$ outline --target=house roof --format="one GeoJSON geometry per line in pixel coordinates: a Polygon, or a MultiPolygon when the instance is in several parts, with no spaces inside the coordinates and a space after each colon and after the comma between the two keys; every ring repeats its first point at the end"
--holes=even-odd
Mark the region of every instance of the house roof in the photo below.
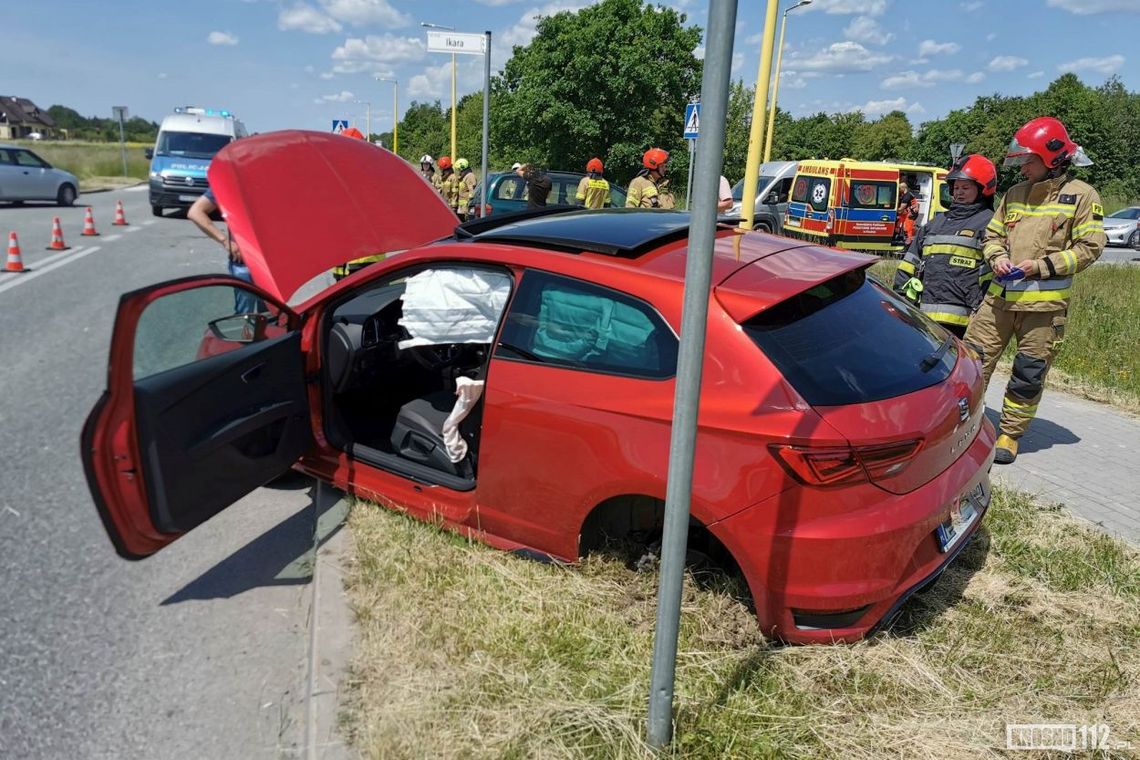
{"type": "Polygon", "coordinates": [[[12,124],[37,125],[52,128],[56,127],[55,122],[47,112],[40,109],[35,103],[28,99],[15,96],[0,96],[0,121],[12,124]]]}

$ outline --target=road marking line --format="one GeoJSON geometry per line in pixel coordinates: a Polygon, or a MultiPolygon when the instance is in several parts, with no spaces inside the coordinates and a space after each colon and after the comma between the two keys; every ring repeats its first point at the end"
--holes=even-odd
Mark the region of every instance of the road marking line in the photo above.
{"type": "Polygon", "coordinates": [[[114,234],[104,238],[104,242],[112,242],[122,237],[122,234],[114,234]]]}
{"type": "MultiPolygon", "coordinates": [[[[100,250],[99,245],[91,248],[77,252],[68,252],[66,258],[46,266],[40,265],[24,274],[12,274],[13,280],[0,284],[0,293],[35,279],[39,276],[100,250]]],[[[49,257],[46,261],[59,257],[49,257]]]]}
{"type": "Polygon", "coordinates": [[[153,219],[141,223],[143,227],[144,226],[148,226],[156,223],[159,220],[153,219]]]}
{"type": "Polygon", "coordinates": [[[149,189],[148,185],[144,184],[134,186],[122,189],[122,192],[141,192],[149,189]]]}
{"type": "Polygon", "coordinates": [[[142,227],[130,227],[125,231],[128,232],[133,232],[140,231],[142,227]]]}

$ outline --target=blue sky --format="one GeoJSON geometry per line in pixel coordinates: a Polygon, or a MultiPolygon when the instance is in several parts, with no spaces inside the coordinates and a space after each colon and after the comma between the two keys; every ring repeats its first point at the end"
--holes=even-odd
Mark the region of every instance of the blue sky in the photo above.
{"type": "MultiPolygon", "coordinates": [[[[582,0],[205,0],[123,0],[99,4],[74,0],[36,0],[8,13],[0,57],[3,94],[27,96],[42,106],[65,103],[86,115],[111,116],[112,105],[128,105],[131,114],[158,121],[176,105],[202,105],[231,109],[255,132],[290,127],[328,129],[333,118],[349,118],[363,128],[366,106],[353,101],[371,101],[373,132],[391,128],[392,85],[374,80],[378,76],[398,79],[401,111],[413,100],[450,100],[450,56],[427,53],[421,21],[454,26],[460,31],[493,31],[493,66],[500,69],[513,44],[526,44],[534,34],[535,17],[591,4],[582,0]]],[[[1131,91],[1140,88],[1140,53],[1133,52],[1140,21],[1140,0],[818,0],[790,14],[779,104],[797,115],[862,109],[870,118],[899,107],[916,123],[941,116],[985,93],[1028,94],[1068,70],[1094,85],[1117,73],[1131,91]]],[[[734,51],[734,78],[755,82],[765,0],[740,3],[734,51]]],[[[482,88],[482,58],[460,55],[459,95],[482,88]]],[[[687,13],[691,24],[706,25],[708,0],[671,0],[665,4],[687,13]]]]}

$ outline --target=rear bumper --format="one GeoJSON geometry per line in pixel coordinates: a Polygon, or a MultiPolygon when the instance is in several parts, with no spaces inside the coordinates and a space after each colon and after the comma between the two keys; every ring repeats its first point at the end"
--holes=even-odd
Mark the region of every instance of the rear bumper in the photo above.
{"type": "Polygon", "coordinates": [[[833,643],[857,641],[889,623],[912,594],[933,582],[959,554],[979,528],[990,503],[989,471],[993,458],[994,429],[987,421],[969,448],[949,469],[927,484],[905,495],[891,494],[869,485],[841,491],[796,487],[713,526],[714,532],[733,553],[749,582],[762,630],[769,636],[793,643],[833,643]],[[978,493],[977,518],[946,552],[942,551],[935,531],[963,495],[978,493]],[[829,516],[813,518],[809,515],[825,513],[829,516]]]}

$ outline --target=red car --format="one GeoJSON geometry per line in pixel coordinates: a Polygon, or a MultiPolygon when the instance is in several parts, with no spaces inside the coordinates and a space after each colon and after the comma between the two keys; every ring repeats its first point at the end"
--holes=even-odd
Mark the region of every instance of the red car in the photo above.
{"type": "MultiPolygon", "coordinates": [[[[680,212],[556,209],[490,218],[459,226],[439,196],[405,163],[367,143],[319,133],[288,131],[237,140],[214,158],[209,179],[259,288],[219,274],[171,281],[122,296],[112,339],[108,388],[87,419],[81,449],[93,497],[117,552],[129,560],[149,556],[291,466],[355,494],[524,555],[572,562],[612,537],[654,538],[662,523],[689,218],[680,212]],[[380,251],[398,251],[291,310],[284,301],[304,283],[339,263],[380,251]],[[234,314],[234,290],[253,291],[266,305],[259,314],[234,314]]],[[[887,623],[912,593],[932,582],[964,546],[988,507],[994,430],[985,418],[979,362],[954,338],[865,274],[874,259],[726,226],[716,238],[693,489],[691,546],[730,555],[749,585],[763,631],[791,642],[852,641],[887,623]]]]}

